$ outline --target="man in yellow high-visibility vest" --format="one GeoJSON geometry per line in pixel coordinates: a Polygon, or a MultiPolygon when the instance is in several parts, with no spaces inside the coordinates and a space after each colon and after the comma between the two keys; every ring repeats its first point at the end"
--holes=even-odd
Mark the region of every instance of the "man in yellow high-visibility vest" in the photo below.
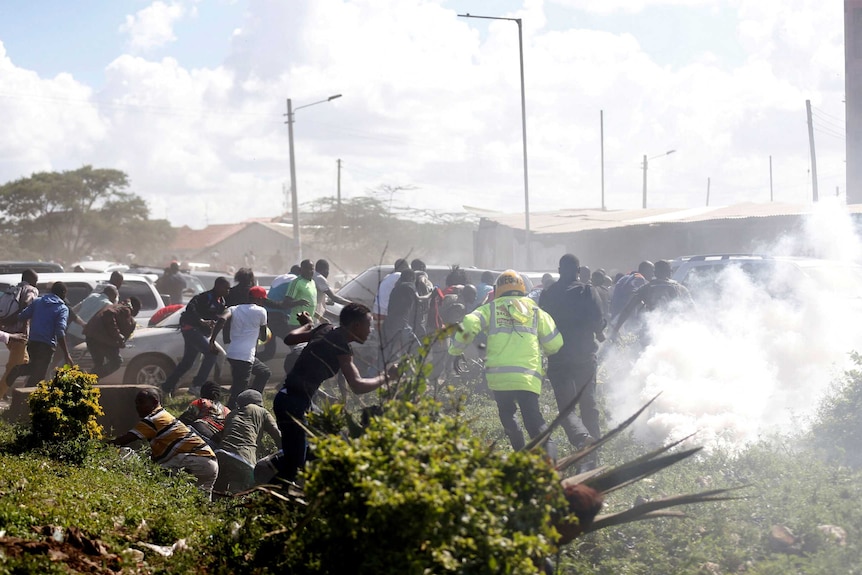
{"type": "MultiPolygon", "coordinates": [[[[516,418],[516,412],[519,407],[524,425],[531,439],[547,428],[539,406],[539,397],[544,376],[543,355],[553,355],[563,346],[563,340],[552,318],[531,299],[526,296],[526,287],[520,274],[508,269],[497,278],[494,299],[466,316],[449,349],[450,355],[461,355],[473,339],[481,332],[487,335],[485,367],[488,387],[493,391],[502,425],[514,449],[519,450],[525,446],[524,436],[516,418]]],[[[556,459],[556,450],[550,440],[546,446],[550,456],[556,459]]]]}

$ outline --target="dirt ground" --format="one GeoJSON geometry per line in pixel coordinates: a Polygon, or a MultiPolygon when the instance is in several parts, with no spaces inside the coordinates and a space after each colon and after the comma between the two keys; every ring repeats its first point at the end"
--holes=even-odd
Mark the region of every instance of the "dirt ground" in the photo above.
{"type": "Polygon", "coordinates": [[[71,528],[65,531],[50,525],[33,529],[42,536],[37,540],[14,537],[0,537],[0,554],[8,558],[18,558],[25,555],[43,555],[52,561],[64,564],[71,573],[113,574],[138,572],[137,565],[127,565],[119,555],[111,553],[101,541],[87,537],[78,528],[71,528]]]}

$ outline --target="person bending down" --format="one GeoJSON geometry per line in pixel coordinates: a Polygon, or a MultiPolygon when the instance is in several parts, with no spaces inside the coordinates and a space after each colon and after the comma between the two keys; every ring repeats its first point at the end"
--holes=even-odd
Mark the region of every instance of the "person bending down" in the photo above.
{"type": "Polygon", "coordinates": [[[136,394],[135,403],[136,410],[141,419],[136,426],[124,434],[110,441],[113,445],[124,446],[138,440],[143,440],[149,442],[152,460],[168,471],[183,470],[196,477],[196,485],[210,498],[218,473],[218,464],[214,452],[202,438],[163,408],[160,402],[160,394],[158,388],[145,388],[136,394]]]}
{"type": "Polygon", "coordinates": [[[213,437],[224,429],[226,419],[231,411],[221,403],[222,395],[222,389],[218,384],[212,381],[207,381],[202,386],[199,398],[191,402],[183,414],[179,416],[180,421],[193,429],[206,440],[211,443],[213,437]]]}
{"type": "Polygon", "coordinates": [[[297,314],[302,327],[294,329],[283,340],[289,345],[307,343],[274,401],[274,410],[278,426],[281,432],[284,456],[279,477],[293,481],[306,460],[307,438],[302,425],[306,425],[306,415],[311,408],[313,396],[324,381],[342,372],[351,390],[358,395],[377,390],[390,378],[397,377],[397,365],[393,364],[376,377],[362,378],[353,360],[352,342],[364,343],[371,332],[372,319],[371,310],[362,304],[350,303],[343,308],[340,314],[338,327],[325,323],[313,328],[311,316],[307,313],[297,314]]]}
{"type": "Polygon", "coordinates": [[[265,431],[279,445],[281,441],[281,436],[274,417],[262,406],[263,398],[259,391],[250,388],[240,393],[237,399],[237,409],[231,412],[226,422],[224,430],[220,435],[221,441],[216,453],[219,463],[219,475],[215,488],[217,492],[237,493],[252,488],[255,484],[254,470],[257,462],[257,446],[265,431]]]}

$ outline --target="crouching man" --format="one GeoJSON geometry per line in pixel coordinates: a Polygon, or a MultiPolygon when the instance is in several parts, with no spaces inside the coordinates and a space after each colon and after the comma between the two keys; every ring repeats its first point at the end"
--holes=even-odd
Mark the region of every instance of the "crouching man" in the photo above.
{"type": "Polygon", "coordinates": [[[218,475],[218,463],[214,452],[202,438],[163,408],[160,403],[160,394],[158,388],[147,388],[139,391],[135,399],[135,407],[141,419],[135,427],[110,442],[115,445],[123,446],[138,440],[143,440],[149,442],[152,460],[169,471],[182,470],[196,477],[196,485],[211,498],[212,490],[218,475]]]}

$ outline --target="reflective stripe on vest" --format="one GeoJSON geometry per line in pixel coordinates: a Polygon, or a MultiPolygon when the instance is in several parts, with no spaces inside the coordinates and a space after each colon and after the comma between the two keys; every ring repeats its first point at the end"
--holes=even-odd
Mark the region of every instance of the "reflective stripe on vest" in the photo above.
{"type": "Polygon", "coordinates": [[[555,328],[552,332],[541,338],[540,337],[540,342],[543,346],[544,345],[550,342],[555,338],[560,335],[560,332],[555,328]]]}
{"type": "Polygon", "coordinates": [[[501,374],[508,374],[513,373],[527,375],[542,381],[544,377],[542,373],[528,368],[516,366],[499,366],[497,367],[486,367],[486,374],[490,375],[501,374]]]}
{"type": "Polygon", "coordinates": [[[463,354],[466,350],[469,344],[465,341],[460,341],[456,337],[450,344],[449,351],[450,355],[459,355],[463,354]]]}

